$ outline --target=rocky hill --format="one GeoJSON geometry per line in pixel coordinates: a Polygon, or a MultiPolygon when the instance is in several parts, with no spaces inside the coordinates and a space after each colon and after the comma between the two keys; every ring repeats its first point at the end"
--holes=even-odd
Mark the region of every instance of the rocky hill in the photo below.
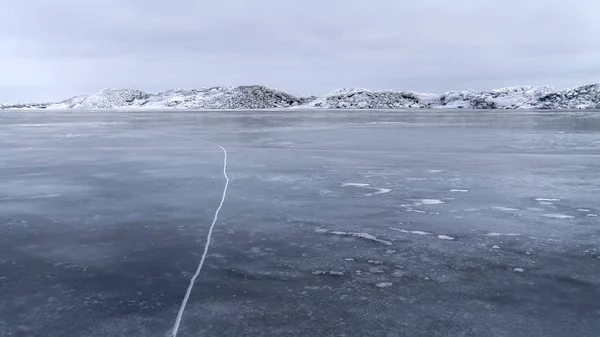
{"type": "Polygon", "coordinates": [[[558,90],[548,87],[516,87],[482,91],[469,90],[448,92],[444,94],[425,94],[408,91],[355,89],[341,89],[319,97],[300,97],[264,86],[255,85],[231,87],[215,87],[188,90],[174,89],[157,93],[151,93],[134,89],[106,89],[94,94],[77,96],[55,103],[11,104],[0,105],[1,109],[80,109],[84,110],[105,109],[183,109],[196,110],[271,109],[296,107],[303,108],[344,109],[402,109],[423,108],[508,109],[600,109],[600,83],[596,83],[562,90],[558,90]]]}

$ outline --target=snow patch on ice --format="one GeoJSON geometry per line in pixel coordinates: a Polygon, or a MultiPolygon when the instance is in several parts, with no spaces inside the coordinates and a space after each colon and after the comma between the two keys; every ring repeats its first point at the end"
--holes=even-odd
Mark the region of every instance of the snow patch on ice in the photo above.
{"type": "Polygon", "coordinates": [[[393,189],[383,188],[370,187],[370,184],[364,183],[345,183],[341,186],[346,187],[353,187],[364,188],[374,190],[374,192],[368,193],[364,195],[366,196],[371,196],[390,193],[393,189]]]}
{"type": "Polygon", "coordinates": [[[412,199],[413,202],[414,200],[414,204],[411,206],[435,205],[438,205],[446,203],[445,202],[441,200],[437,199],[412,199]]]}
{"type": "Polygon", "coordinates": [[[19,197],[8,197],[0,198],[0,201],[19,200],[23,200],[23,199],[27,200],[48,199],[57,198],[61,196],[61,194],[37,194],[39,195],[34,195],[19,197]]]}
{"type": "Polygon", "coordinates": [[[596,214],[587,214],[587,217],[598,217],[598,215],[596,214]]]}
{"type": "Polygon", "coordinates": [[[433,233],[423,231],[415,230],[410,230],[400,229],[392,227],[389,227],[390,230],[396,231],[408,234],[421,235],[433,235],[433,233]]]}
{"type": "Polygon", "coordinates": [[[518,211],[518,209],[506,207],[500,206],[494,206],[496,207],[492,207],[492,209],[500,211],[508,211],[506,212],[514,211],[518,211]]]}
{"type": "Polygon", "coordinates": [[[522,273],[526,270],[523,268],[514,268],[513,271],[516,272],[522,273]]]}
{"type": "Polygon", "coordinates": [[[470,191],[467,189],[451,189],[450,192],[456,192],[465,193],[470,191]]]}
{"type": "Polygon", "coordinates": [[[573,219],[574,217],[570,215],[555,213],[550,213],[546,214],[543,214],[544,217],[558,219],[573,219]]]}
{"type": "Polygon", "coordinates": [[[392,190],[393,189],[383,188],[376,188],[376,191],[371,193],[365,194],[366,196],[370,196],[382,194],[386,194],[391,192],[392,190]]]}
{"type": "Polygon", "coordinates": [[[497,245],[493,245],[492,248],[493,249],[500,249],[501,247],[497,245]]]}
{"type": "Polygon", "coordinates": [[[553,202],[559,201],[562,199],[550,198],[535,198],[536,201],[540,201],[553,202]]]}
{"type": "Polygon", "coordinates": [[[346,187],[366,187],[370,186],[370,184],[364,183],[345,183],[341,186],[346,187]]]}
{"type": "Polygon", "coordinates": [[[591,211],[590,209],[586,209],[580,208],[581,209],[577,209],[577,211],[582,212],[591,212],[591,211]]]}
{"type": "Polygon", "coordinates": [[[428,212],[420,210],[414,209],[407,209],[406,212],[420,213],[421,214],[427,213],[428,212]]]}
{"type": "Polygon", "coordinates": [[[450,236],[444,235],[439,235],[437,236],[439,239],[446,240],[454,240],[454,238],[450,236]]]}
{"type": "Polygon", "coordinates": [[[493,237],[510,236],[521,236],[521,234],[515,233],[498,233],[492,232],[485,235],[488,236],[493,237]]]}
{"type": "Polygon", "coordinates": [[[407,272],[399,270],[395,271],[391,274],[391,276],[396,277],[398,278],[403,277],[408,274],[407,273],[407,272]]]}
{"type": "Polygon", "coordinates": [[[375,286],[379,288],[384,288],[391,287],[393,284],[390,282],[378,282],[380,283],[376,283],[375,286]]]}
{"type": "Polygon", "coordinates": [[[368,260],[368,263],[371,264],[379,265],[383,264],[383,262],[378,260],[368,260]]]}
{"type": "Polygon", "coordinates": [[[341,236],[349,236],[359,238],[376,242],[386,245],[390,246],[393,244],[391,241],[380,239],[377,237],[373,235],[367,233],[361,232],[350,232],[334,231],[330,231],[329,234],[341,236]]]}

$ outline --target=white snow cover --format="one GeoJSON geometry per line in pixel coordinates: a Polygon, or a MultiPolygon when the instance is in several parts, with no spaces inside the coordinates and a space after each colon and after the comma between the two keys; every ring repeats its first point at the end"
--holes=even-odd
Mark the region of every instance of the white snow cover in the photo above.
{"type": "Polygon", "coordinates": [[[151,93],[133,89],[106,89],[94,94],[76,96],[60,102],[50,103],[16,104],[0,104],[0,109],[16,108],[21,109],[123,109],[129,108],[138,109],[267,109],[296,107],[305,108],[344,109],[388,109],[433,108],[500,109],[600,109],[600,83],[596,83],[563,90],[558,90],[548,87],[515,87],[483,91],[468,90],[448,92],[444,94],[423,94],[407,91],[355,89],[341,89],[319,97],[300,97],[267,87],[256,85],[229,87],[215,87],[200,89],[174,89],[157,93],[151,93]]]}
{"type": "Polygon", "coordinates": [[[81,109],[85,110],[94,109],[194,109],[198,110],[243,109],[263,109],[284,108],[301,105],[315,98],[303,98],[294,96],[290,94],[263,86],[253,86],[223,87],[215,87],[199,89],[174,89],[157,93],[151,93],[133,89],[105,89],[95,94],[89,94],[73,97],[56,103],[21,104],[1,106],[5,108],[35,108],[58,109],[81,109]]]}

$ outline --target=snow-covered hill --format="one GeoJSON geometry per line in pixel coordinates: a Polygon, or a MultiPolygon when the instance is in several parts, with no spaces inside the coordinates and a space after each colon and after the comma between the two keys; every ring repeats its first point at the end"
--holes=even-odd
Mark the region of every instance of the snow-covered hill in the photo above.
{"type": "Polygon", "coordinates": [[[215,87],[189,90],[177,89],[156,93],[151,93],[133,89],[106,89],[94,94],[77,96],[56,103],[14,104],[0,104],[0,108],[66,109],[199,109],[267,109],[296,107],[307,108],[342,109],[388,109],[433,108],[500,109],[585,109],[600,108],[600,83],[559,90],[548,87],[515,87],[484,91],[469,90],[448,92],[444,94],[423,94],[407,91],[352,89],[341,89],[319,97],[299,97],[277,90],[263,86],[215,87]]]}
{"type": "Polygon", "coordinates": [[[430,94],[421,94],[412,92],[356,89],[341,89],[321,97],[307,104],[306,107],[329,108],[349,108],[356,109],[371,108],[375,109],[398,108],[456,108],[479,109],[585,109],[600,108],[600,83],[563,90],[556,90],[549,87],[515,87],[484,91],[476,91],[472,90],[448,92],[442,95],[430,94]]]}
{"type": "Polygon", "coordinates": [[[381,90],[355,89],[340,89],[318,98],[306,104],[306,107],[335,109],[338,108],[364,109],[392,109],[415,108],[424,108],[439,101],[439,95],[429,94],[419,94],[412,92],[381,90]]]}
{"type": "Polygon", "coordinates": [[[563,90],[556,90],[549,87],[517,87],[486,91],[471,91],[449,92],[441,96],[439,104],[440,107],[454,108],[471,108],[476,109],[480,108],[491,109],[587,109],[600,108],[600,83],[563,90]]]}
{"type": "Polygon", "coordinates": [[[133,108],[156,109],[174,108],[183,109],[258,109],[283,108],[300,105],[306,103],[307,99],[294,96],[281,91],[262,86],[239,86],[237,87],[215,87],[189,90],[175,89],[157,93],[152,93],[131,89],[106,89],[96,94],[77,96],[55,104],[50,104],[46,108],[55,109],[71,108],[76,109],[114,109],[133,108]]]}

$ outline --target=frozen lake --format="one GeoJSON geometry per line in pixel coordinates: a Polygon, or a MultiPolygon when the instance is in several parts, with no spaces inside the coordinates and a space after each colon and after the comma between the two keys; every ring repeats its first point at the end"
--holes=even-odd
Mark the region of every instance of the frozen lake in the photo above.
{"type": "Polygon", "coordinates": [[[204,140],[217,143],[228,150],[229,191],[214,231],[208,255],[183,316],[178,336],[600,336],[600,112],[440,111],[285,111],[265,112],[96,112],[0,111],[0,336],[167,336],[173,324],[190,279],[199,262],[210,224],[223,192],[223,151],[204,140]]]}

